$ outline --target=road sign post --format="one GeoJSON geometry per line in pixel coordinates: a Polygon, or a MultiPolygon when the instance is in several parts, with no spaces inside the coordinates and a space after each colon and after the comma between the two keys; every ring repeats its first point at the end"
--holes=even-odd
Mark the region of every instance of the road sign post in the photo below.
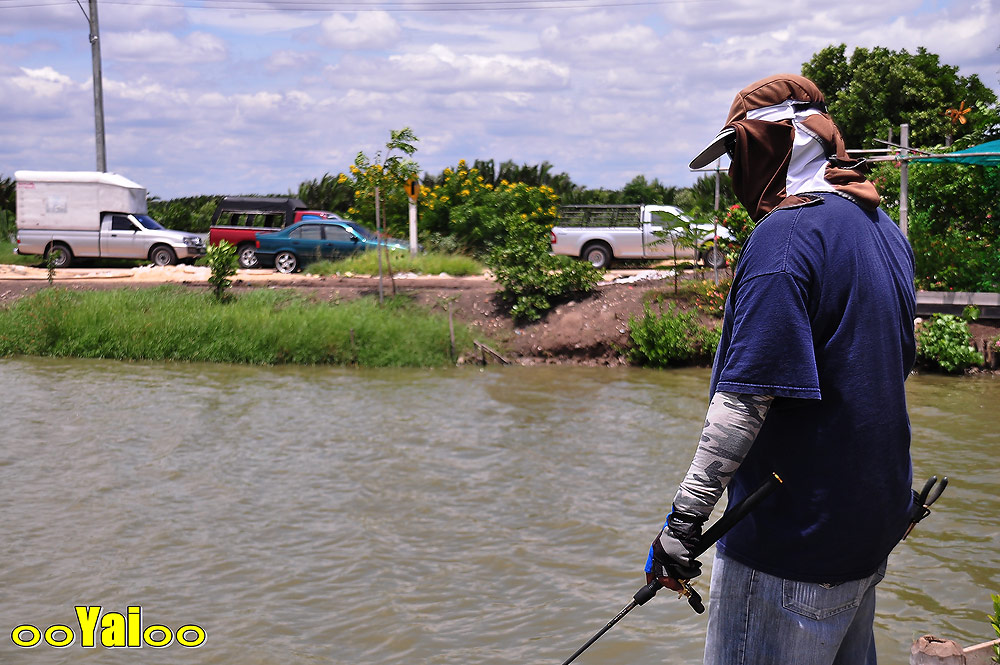
{"type": "Polygon", "coordinates": [[[420,187],[420,182],[409,178],[406,183],[406,189],[409,201],[409,205],[408,209],[409,215],[409,247],[411,257],[416,257],[418,245],[417,240],[417,199],[419,195],[420,187]]]}

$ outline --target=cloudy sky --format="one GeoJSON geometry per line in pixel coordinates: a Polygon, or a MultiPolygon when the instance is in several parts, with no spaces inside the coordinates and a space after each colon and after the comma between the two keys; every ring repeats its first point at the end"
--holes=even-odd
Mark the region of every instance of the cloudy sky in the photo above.
{"type": "MultiPolygon", "coordinates": [[[[734,93],[745,84],[772,73],[797,72],[815,52],[830,44],[914,50],[921,45],[1000,92],[1000,0],[875,0],[835,3],[753,0],[305,0],[99,0],[108,169],[126,175],[162,198],[200,194],[281,193],[296,189],[301,181],[346,170],[360,149],[371,155],[386,143],[390,130],[410,126],[420,139],[415,157],[424,172],[436,173],[464,158],[536,164],[546,160],[585,186],[619,188],[638,173],[681,187],[695,181],[686,164],[721,125],[734,93]]],[[[0,175],[11,176],[16,169],[92,170],[96,167],[91,60],[87,21],[76,0],[0,0],[0,175]]]]}

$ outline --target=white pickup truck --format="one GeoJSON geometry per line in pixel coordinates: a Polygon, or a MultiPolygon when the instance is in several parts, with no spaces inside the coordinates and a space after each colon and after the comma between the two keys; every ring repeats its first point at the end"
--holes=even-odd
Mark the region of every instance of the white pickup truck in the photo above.
{"type": "Polygon", "coordinates": [[[97,172],[16,171],[15,175],[17,199],[17,253],[25,255],[44,255],[56,269],[69,267],[77,258],[113,258],[144,259],[161,266],[184,261],[193,261],[207,252],[203,239],[195,234],[166,229],[147,215],[146,189],[118,174],[97,172]]]}
{"type": "MultiPolygon", "coordinates": [[[[568,205],[559,207],[557,224],[552,228],[550,240],[552,253],[578,257],[600,268],[608,267],[615,259],[665,259],[674,257],[675,241],[668,232],[681,220],[698,233],[697,259],[702,259],[706,266],[717,268],[725,265],[725,255],[714,240],[728,240],[730,235],[726,227],[707,224],[695,224],[677,207],[666,205],[568,205]]],[[[677,244],[677,257],[692,258],[694,250],[677,244]]]]}

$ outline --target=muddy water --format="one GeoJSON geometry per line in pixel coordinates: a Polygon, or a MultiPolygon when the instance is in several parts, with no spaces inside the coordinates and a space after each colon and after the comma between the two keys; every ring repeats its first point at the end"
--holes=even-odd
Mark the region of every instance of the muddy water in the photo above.
{"type": "MultiPolygon", "coordinates": [[[[705,407],[708,372],[546,368],[427,371],[352,371],[322,368],[261,368],[22,359],[0,361],[0,520],[0,663],[413,664],[560,663],[619,611],[639,585],[645,548],[690,457],[705,407]],[[102,649],[99,622],[95,648],[86,648],[74,606],[91,607],[109,623],[105,639],[144,644],[138,627],[198,625],[208,637],[200,647],[102,649]],[[66,648],[14,646],[10,631],[20,625],[67,625],[75,640],[66,648]]],[[[949,473],[953,481],[939,508],[893,555],[880,599],[877,636],[882,664],[906,664],[911,640],[927,631],[969,644],[989,639],[989,591],[1000,592],[1000,505],[996,458],[1000,445],[1000,380],[914,376],[910,381],[916,474],[949,473]]],[[[663,592],[655,601],[633,612],[582,657],[580,663],[689,663],[699,661],[705,621],[663,592]]]]}

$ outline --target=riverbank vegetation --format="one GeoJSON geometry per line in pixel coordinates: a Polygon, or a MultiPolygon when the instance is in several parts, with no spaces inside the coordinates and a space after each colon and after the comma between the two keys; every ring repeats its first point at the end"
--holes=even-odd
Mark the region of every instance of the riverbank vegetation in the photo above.
{"type": "MultiPolygon", "coordinates": [[[[458,277],[482,274],[486,267],[482,263],[467,255],[441,252],[425,252],[412,257],[407,252],[393,252],[391,256],[391,266],[394,273],[410,273],[428,275],[438,275],[444,273],[454,277],[458,277]]],[[[378,256],[375,252],[364,252],[336,261],[323,260],[304,266],[304,272],[324,276],[349,274],[364,275],[379,275],[378,256]]]]}
{"type": "Polygon", "coordinates": [[[984,355],[970,346],[969,321],[976,319],[977,313],[974,308],[967,308],[962,316],[947,314],[935,314],[918,326],[916,334],[918,364],[930,370],[948,373],[960,373],[967,369],[984,363],[984,355]]]}
{"type": "MultiPolygon", "coordinates": [[[[485,264],[496,277],[510,315],[521,324],[538,321],[555,305],[593,291],[602,274],[587,263],[549,255],[548,232],[556,222],[559,204],[675,204],[700,221],[718,220],[729,228],[736,241],[727,247],[731,266],[754,225],[736,199],[726,174],[705,175],[688,187],[671,186],[639,174],[619,189],[588,189],[548,163],[519,165],[511,160],[460,160],[438,174],[423,173],[412,159],[419,140],[409,128],[390,132],[390,141],[370,158],[360,151],[356,160],[338,173],[299,183],[296,195],[312,208],[330,210],[392,236],[407,237],[409,201],[405,181],[419,181],[419,241],[429,251],[412,263],[408,256],[390,255],[392,272],[478,274],[485,264]]],[[[825,92],[831,113],[840,125],[848,148],[871,150],[882,137],[906,122],[911,130],[911,144],[932,152],[954,151],[1000,137],[1000,106],[993,92],[975,76],[960,77],[957,70],[922,48],[913,54],[883,48],[855,49],[849,56],[844,45],[825,47],[801,67],[825,92]],[[962,115],[948,113],[962,103],[962,115]]],[[[951,164],[909,164],[909,236],[916,262],[916,288],[939,291],[1000,291],[1000,168],[951,164]]],[[[639,349],[632,361],[657,365],[675,361],[654,358],[652,344],[671,345],[687,329],[688,343],[697,349],[692,357],[705,357],[702,331],[684,326],[704,325],[673,308],[651,307],[629,325],[634,328],[632,343],[639,349]]],[[[165,201],[152,196],[149,201],[149,212],[168,227],[204,233],[220,196],[197,196],[165,201]]],[[[900,209],[900,163],[883,161],[870,175],[883,197],[883,208],[898,222],[900,209]]],[[[378,274],[377,254],[369,253],[339,262],[313,264],[308,271],[318,274],[378,274]]],[[[925,334],[922,358],[933,367],[933,358],[952,353],[962,364],[975,357],[964,353],[967,336],[956,342],[949,336],[942,347],[925,334]]],[[[0,176],[0,243],[4,242],[13,228],[14,182],[0,176]]],[[[725,280],[704,291],[700,300],[685,303],[704,315],[719,317],[727,289],[725,280]]],[[[0,253],[37,266],[37,257],[15,257],[0,244],[0,253]]],[[[949,330],[961,338],[960,321],[949,323],[949,330]]],[[[937,332],[945,327],[937,320],[925,329],[937,332]]],[[[690,350],[677,346],[678,363],[690,350]]],[[[946,371],[952,360],[946,358],[937,367],[946,371]]]]}
{"type": "Polygon", "coordinates": [[[371,298],[341,302],[313,302],[291,291],[262,289],[246,292],[221,303],[209,292],[195,292],[179,287],[83,291],[49,288],[23,298],[0,312],[0,356],[24,355],[141,360],[199,361],[244,364],[323,364],[374,367],[436,367],[454,364],[454,355],[472,349],[471,332],[464,326],[454,325],[455,349],[453,353],[447,316],[413,306],[406,298],[387,299],[381,307],[371,298]]]}
{"type": "Polygon", "coordinates": [[[677,308],[673,302],[669,302],[664,306],[645,303],[642,317],[630,317],[628,324],[631,345],[627,353],[630,362],[642,366],[663,368],[699,364],[711,364],[721,338],[721,328],[717,326],[707,326],[701,323],[696,310],[682,310],[677,308]]]}

